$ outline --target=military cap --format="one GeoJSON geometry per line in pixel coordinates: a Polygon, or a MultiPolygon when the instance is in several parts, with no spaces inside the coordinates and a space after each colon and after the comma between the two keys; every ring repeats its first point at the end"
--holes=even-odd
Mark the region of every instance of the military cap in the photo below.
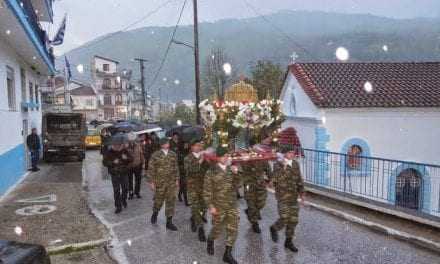
{"type": "Polygon", "coordinates": [[[163,145],[169,143],[169,139],[166,137],[162,137],[164,138],[160,138],[159,141],[159,145],[163,145]]]}

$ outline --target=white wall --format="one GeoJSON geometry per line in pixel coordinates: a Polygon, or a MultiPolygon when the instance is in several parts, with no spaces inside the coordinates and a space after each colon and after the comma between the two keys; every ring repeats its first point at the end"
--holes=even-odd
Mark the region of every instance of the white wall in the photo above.
{"type": "MultiPolygon", "coordinates": [[[[21,106],[22,99],[21,90],[21,84],[20,67],[26,70],[26,101],[29,101],[29,82],[33,82],[34,88],[36,83],[40,85],[41,78],[36,75],[31,69],[16,53],[10,46],[0,38],[0,123],[0,155],[20,144],[24,144],[22,133],[23,126],[22,122],[23,118],[28,120],[28,133],[30,133],[30,129],[33,127],[37,128],[39,133],[41,133],[41,106],[37,109],[30,110],[26,113],[21,113],[21,106]],[[6,78],[6,65],[14,69],[15,89],[16,107],[16,111],[10,111],[8,105],[7,87],[6,78]]],[[[39,93],[39,101],[41,105],[41,94],[39,93]]]]}
{"type": "Polygon", "coordinates": [[[109,64],[109,71],[106,72],[110,73],[116,73],[117,71],[117,63],[110,61],[99,58],[98,57],[94,57],[94,68],[102,72],[104,72],[103,65],[105,64],[109,64]]]}
{"type": "Polygon", "coordinates": [[[351,138],[359,138],[363,139],[368,143],[372,156],[384,158],[408,161],[414,161],[422,163],[440,164],[440,109],[420,109],[401,108],[397,109],[352,109],[330,110],[325,111],[326,122],[325,126],[330,136],[330,141],[328,145],[330,151],[340,152],[344,143],[351,138]]]}
{"type": "Polygon", "coordinates": [[[302,88],[292,73],[289,72],[280,96],[283,103],[283,113],[287,116],[306,117],[320,119],[320,110],[315,106],[307,95],[302,88]],[[294,102],[295,107],[291,104],[293,100],[294,102]],[[296,110],[294,113],[295,108],[296,110]]]}
{"type": "Polygon", "coordinates": [[[71,95],[74,105],[73,110],[96,110],[97,108],[97,103],[96,96],[85,96],[71,95]],[[87,102],[90,101],[93,103],[91,105],[87,102]]]}
{"type": "Polygon", "coordinates": [[[318,121],[315,121],[311,119],[288,117],[284,123],[282,125],[282,129],[284,129],[288,127],[293,127],[297,131],[297,135],[299,138],[302,147],[304,148],[311,149],[315,149],[315,130],[318,125],[318,121]]]}

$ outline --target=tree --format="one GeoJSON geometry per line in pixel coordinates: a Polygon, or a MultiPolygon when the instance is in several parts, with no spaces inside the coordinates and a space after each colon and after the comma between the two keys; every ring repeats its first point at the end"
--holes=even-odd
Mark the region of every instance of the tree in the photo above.
{"type": "Polygon", "coordinates": [[[225,87],[233,77],[226,75],[223,69],[223,65],[226,63],[231,63],[231,62],[223,48],[216,48],[211,50],[210,54],[206,57],[203,72],[204,73],[202,94],[202,98],[209,98],[213,96],[220,95],[224,94],[225,87]]]}
{"type": "Polygon", "coordinates": [[[183,104],[178,104],[175,109],[174,115],[175,121],[180,120],[185,124],[195,124],[196,115],[195,113],[195,109],[187,106],[183,104]]]}
{"type": "Polygon", "coordinates": [[[283,84],[284,78],[284,72],[279,64],[275,64],[270,61],[263,61],[259,60],[251,69],[252,80],[252,84],[257,91],[258,97],[261,101],[262,100],[269,97],[275,98],[279,98],[283,84]]]}

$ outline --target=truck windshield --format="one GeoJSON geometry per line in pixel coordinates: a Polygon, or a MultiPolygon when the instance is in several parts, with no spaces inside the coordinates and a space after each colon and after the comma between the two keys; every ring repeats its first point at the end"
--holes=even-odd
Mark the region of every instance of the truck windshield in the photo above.
{"type": "Polygon", "coordinates": [[[67,117],[63,116],[51,116],[47,117],[47,132],[52,133],[65,133],[80,130],[81,128],[81,118],[78,116],[71,116],[67,117]]]}

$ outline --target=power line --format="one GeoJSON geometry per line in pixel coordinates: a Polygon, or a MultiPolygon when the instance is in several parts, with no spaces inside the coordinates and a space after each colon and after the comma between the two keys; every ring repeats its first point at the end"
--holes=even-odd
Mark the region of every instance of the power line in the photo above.
{"type": "Polygon", "coordinates": [[[315,57],[306,49],[300,44],[296,41],[290,36],[281,28],[277,25],[271,21],[264,15],[260,12],[259,12],[257,8],[251,4],[246,0],[243,0],[247,7],[248,6],[257,16],[257,17],[262,19],[276,30],[287,39],[295,46],[301,50],[312,59],[317,61],[317,58],[315,57]]]}
{"type": "Polygon", "coordinates": [[[169,41],[164,55],[161,61],[160,65],[153,78],[147,90],[150,90],[157,80],[158,77],[164,65],[170,50],[172,44],[179,25],[187,2],[187,0],[185,0],[182,7],[180,11],[179,17],[172,33],[171,37],[169,41]]]}
{"type": "Polygon", "coordinates": [[[173,2],[176,2],[178,0],[169,0],[164,3],[160,5],[156,8],[145,15],[139,19],[127,25],[120,30],[109,34],[89,43],[75,49],[73,50],[81,50],[86,48],[90,48],[92,46],[96,45],[96,44],[113,37],[116,35],[124,32],[130,28],[142,22],[153,15],[169,4],[173,2]]]}

